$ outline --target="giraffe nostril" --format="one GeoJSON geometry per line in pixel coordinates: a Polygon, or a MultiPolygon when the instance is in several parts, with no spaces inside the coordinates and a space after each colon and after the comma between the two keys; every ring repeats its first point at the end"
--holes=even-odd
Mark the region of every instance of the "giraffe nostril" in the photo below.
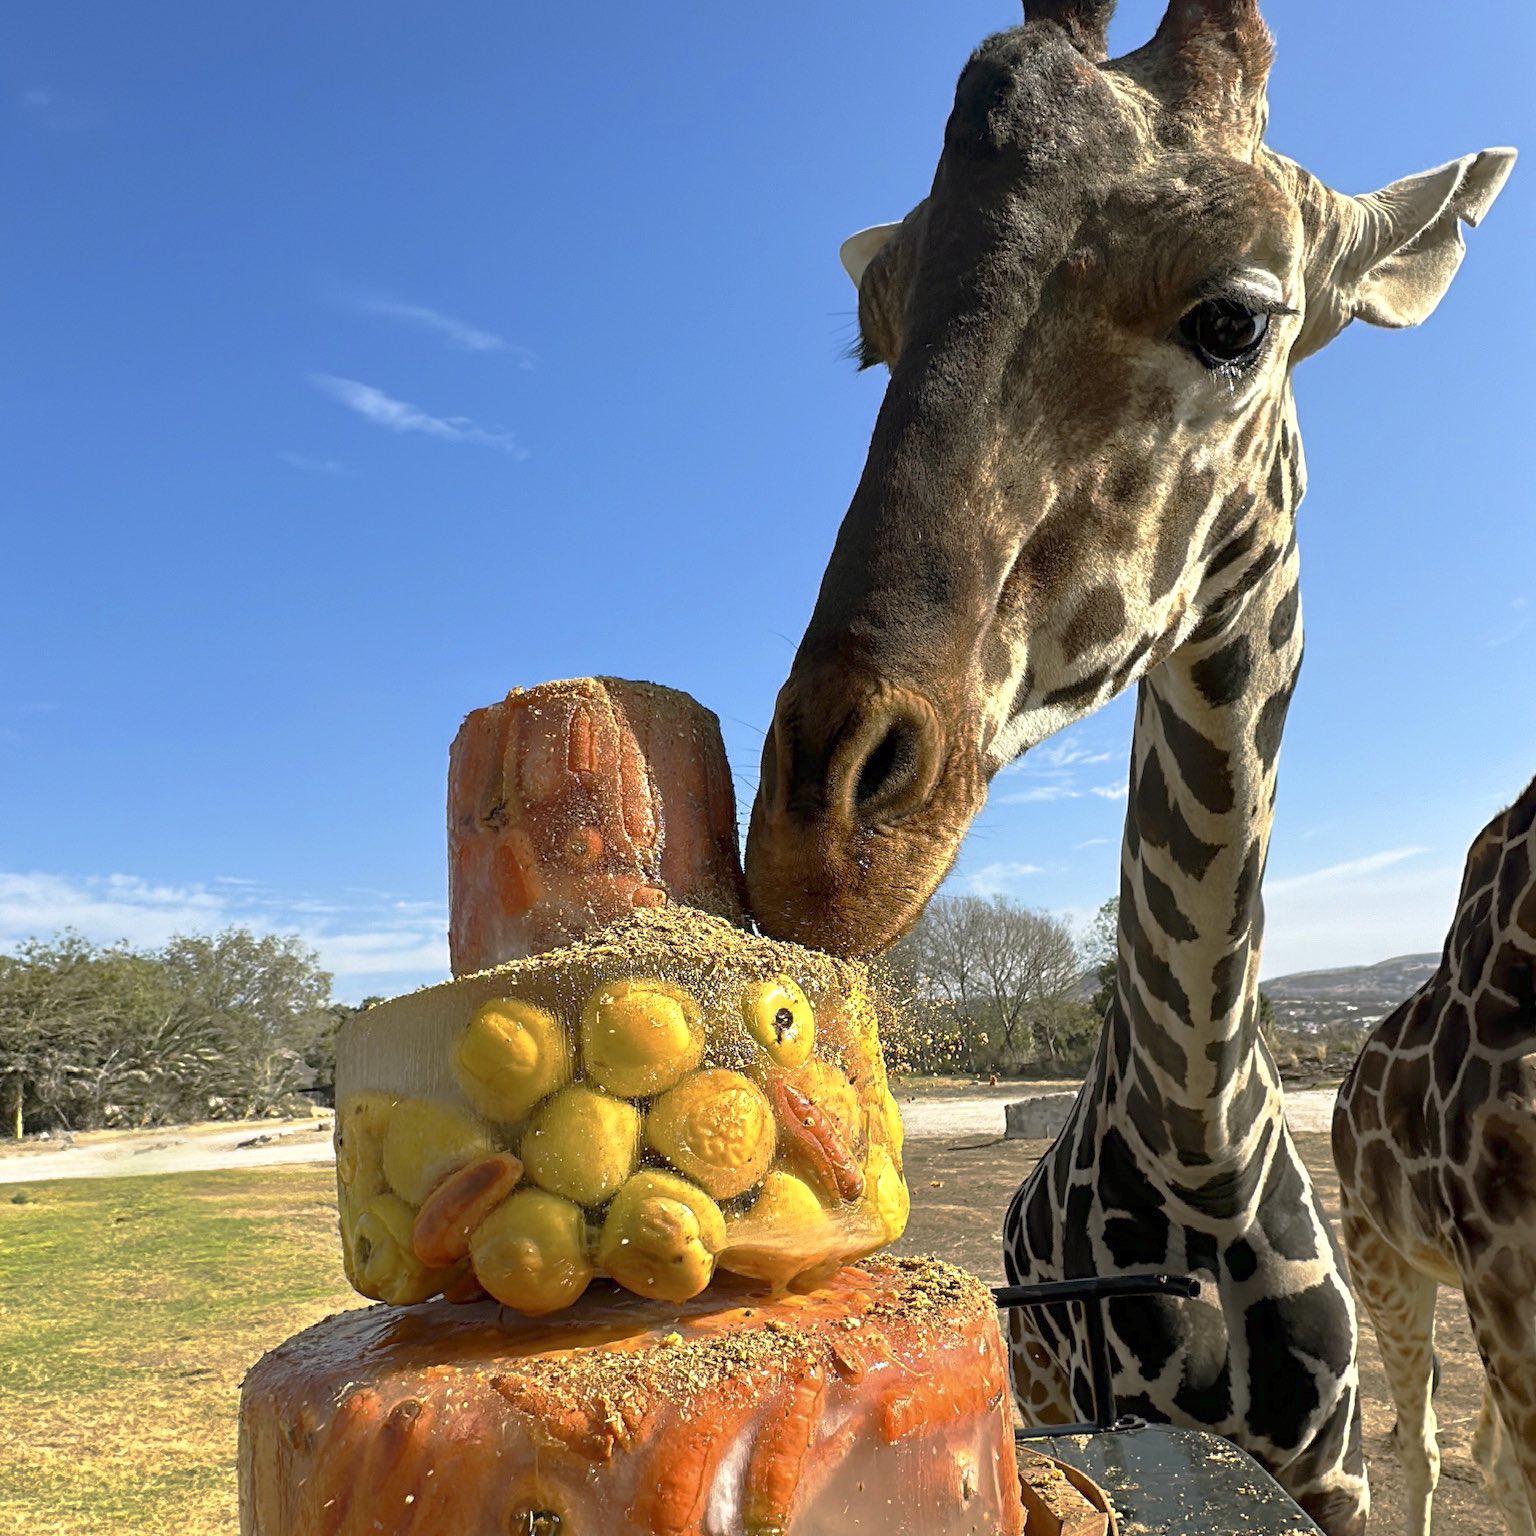
{"type": "Polygon", "coordinates": [[[862,764],[858,773],[853,797],[854,809],[860,820],[873,820],[871,813],[878,813],[883,804],[899,797],[903,786],[918,773],[920,746],[913,723],[905,720],[898,720],[891,723],[862,764]]]}
{"type": "Polygon", "coordinates": [[[886,707],[870,718],[861,734],[868,750],[855,749],[842,764],[842,797],[833,792],[833,803],[842,803],[858,824],[869,827],[894,824],[925,806],[935,791],[942,766],[940,736],[930,713],[925,708],[886,707]]]}

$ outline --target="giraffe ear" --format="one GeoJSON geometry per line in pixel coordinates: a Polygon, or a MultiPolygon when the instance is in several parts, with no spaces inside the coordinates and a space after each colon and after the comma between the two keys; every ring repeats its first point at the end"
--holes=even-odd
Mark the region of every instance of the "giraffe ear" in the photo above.
{"type": "Polygon", "coordinates": [[[1495,147],[1391,184],[1382,190],[1351,200],[1358,211],[1354,247],[1345,254],[1338,277],[1348,316],[1391,328],[1418,324],[1429,316],[1447,291],[1466,251],[1460,225],[1476,226],[1495,201],[1516,161],[1515,150],[1495,147]]]}
{"type": "Polygon", "coordinates": [[[850,236],[842,243],[839,253],[841,263],[856,288],[860,286],[864,272],[872,261],[901,227],[900,222],[869,227],[850,236]]]}

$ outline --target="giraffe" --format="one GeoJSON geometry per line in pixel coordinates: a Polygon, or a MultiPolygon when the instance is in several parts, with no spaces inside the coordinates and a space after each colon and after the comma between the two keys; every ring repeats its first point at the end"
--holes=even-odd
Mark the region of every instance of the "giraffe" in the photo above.
{"type": "Polygon", "coordinates": [[[1336,1101],[1332,1140],[1340,1178],[1343,1238],[1357,1294],[1375,1328],[1398,1419],[1398,1447],[1408,1487],[1408,1531],[1427,1534],[1439,1462],[1432,1400],[1434,1308],[1441,1284],[1462,1289],[1487,1377],[1474,1453],[1511,1536],[1533,1536],[1536,1505],[1536,783],[1534,779],[1515,803],[1488,823],[1469,851],[1453,924],[1437,971],[1415,994],[1373,1028],[1336,1101]]]}
{"type": "MultiPolygon", "coordinates": [[[[1110,0],[1032,0],[1023,25],[985,41],[962,71],[930,193],[904,220],[852,236],[841,255],[858,292],[861,359],[890,369],[866,461],[767,737],[746,852],[753,912],[767,932],[860,954],[881,950],[910,926],[942,879],[999,769],[1134,683],[1139,687],[1121,870],[1117,998],[1069,1124],[1016,1195],[1004,1220],[1006,1270],[1013,1281],[1168,1266],[1201,1278],[1199,1302],[1111,1307],[1116,1389],[1132,1412],[1229,1434],[1264,1463],[1332,1536],[1361,1530],[1368,1509],[1357,1392],[1355,1311],[1332,1236],[1284,1120],[1277,1074],[1257,1030],[1256,984],[1277,752],[1302,650],[1294,515],[1305,481],[1290,370],[1354,321],[1413,325],[1433,311],[1512,164],[1511,151],[1481,151],[1363,197],[1343,196],[1263,145],[1271,42],[1252,0],[1172,0],[1152,42],[1113,63],[1105,57],[1110,0]]],[[[1028,1417],[1046,1420],[1086,1406],[1087,1364],[1063,1317],[1047,1317],[1014,1338],[1015,1389],[1028,1417]]]]}

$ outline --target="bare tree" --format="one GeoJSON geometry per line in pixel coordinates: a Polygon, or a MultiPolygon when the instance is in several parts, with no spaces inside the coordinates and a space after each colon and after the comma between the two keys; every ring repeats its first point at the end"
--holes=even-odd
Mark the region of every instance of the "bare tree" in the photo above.
{"type": "Polygon", "coordinates": [[[1073,935],[1065,923],[1051,914],[1026,908],[1005,898],[966,895],[937,898],[891,958],[912,977],[918,990],[949,1003],[972,1032],[996,1030],[998,1055],[1008,1062],[1018,1062],[1043,1043],[1052,1057],[1061,1058],[1060,1007],[1070,997],[1082,969],[1073,935]]]}

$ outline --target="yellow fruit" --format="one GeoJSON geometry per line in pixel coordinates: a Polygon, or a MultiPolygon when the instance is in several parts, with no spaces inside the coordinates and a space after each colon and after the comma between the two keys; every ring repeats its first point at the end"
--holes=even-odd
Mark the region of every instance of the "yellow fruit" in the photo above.
{"type": "Polygon", "coordinates": [[[893,1154],[899,1155],[904,1145],[904,1126],[896,1100],[889,1091],[882,1091],[875,1100],[871,1113],[871,1138],[883,1141],[893,1154]]]}
{"type": "Polygon", "coordinates": [[[472,1016],[455,1048],[453,1062],[456,1078],[473,1106],[489,1119],[506,1125],[522,1119],[539,1100],[568,1083],[572,1076],[570,1045],[564,1028],[552,1014],[516,999],[499,999],[483,1003],[472,1016]]]}
{"type": "Polygon", "coordinates": [[[910,1195],[900,1168],[888,1150],[880,1145],[871,1145],[865,1166],[867,1198],[884,1231],[886,1242],[895,1242],[905,1230],[910,1210],[910,1195]]]}
{"type": "Polygon", "coordinates": [[[495,1149],[482,1125],[466,1113],[439,1103],[422,1100],[403,1100],[395,1106],[384,1134],[382,1168],[392,1190],[411,1205],[419,1207],[444,1178],[469,1162],[495,1149]]]}
{"type": "Polygon", "coordinates": [[[824,1261],[838,1249],[840,1231],[809,1184],[793,1174],[777,1168],[767,1175],[757,1200],[745,1214],[727,1222],[726,1246],[720,1257],[720,1265],[731,1272],[783,1286],[804,1271],[824,1261]]]}
{"type": "Polygon", "coordinates": [[[638,1161],[641,1117],[633,1105],[578,1084],[561,1090],[538,1110],[523,1137],[520,1152],[527,1176],[544,1189],[584,1206],[596,1206],[611,1197],[634,1171],[638,1161]]]}
{"type": "Polygon", "coordinates": [[[700,1063],[704,1046],[701,1010],[696,1000],[681,988],[656,980],[632,980],[604,984],[593,993],[584,1008],[581,1027],[582,1061],[587,1074],[605,1090],[621,1097],[644,1097],[663,1091],[700,1063]]]}
{"type": "Polygon", "coordinates": [[[713,1274],[715,1257],[725,1242],[725,1221],[719,1209],[703,1191],[674,1174],[641,1170],[626,1183],[611,1204],[599,1238],[598,1261],[603,1271],[636,1294],[676,1302],[686,1301],[706,1288],[713,1274]]]}
{"type": "Polygon", "coordinates": [[[539,1315],[568,1306],[580,1296],[594,1275],[587,1251],[585,1219],[578,1205],[541,1189],[521,1189],[513,1193],[482,1222],[471,1237],[470,1248],[474,1271],[481,1285],[498,1300],[528,1315],[539,1315]]]}
{"type": "Polygon", "coordinates": [[[874,1007],[863,990],[855,989],[845,997],[822,997],[816,1005],[818,1036],[827,1053],[839,1061],[858,1091],[863,1094],[871,1090],[885,1092],[887,1085],[886,1067],[881,1049],[874,1007]]]}
{"type": "Polygon", "coordinates": [[[366,1093],[350,1097],[338,1106],[333,1139],[335,1148],[338,1183],[358,1202],[364,1202],[386,1189],[381,1160],[383,1135],[395,1100],[393,1096],[379,1093],[366,1093]]]}
{"type": "Polygon", "coordinates": [[[814,1043],[815,1025],[813,1010],[803,991],[792,979],[782,976],[766,982],[754,983],[745,990],[741,1002],[742,1015],[748,1031],[774,1064],[785,1067],[798,1067],[808,1059],[814,1043]]]}
{"type": "Polygon", "coordinates": [[[348,1272],[354,1286],[366,1296],[397,1305],[408,1305],[424,1300],[440,1291],[449,1273],[425,1267],[415,1256],[411,1243],[412,1211],[399,1196],[387,1193],[374,1196],[357,1217],[352,1229],[348,1272]]]}
{"type": "Polygon", "coordinates": [[[719,1068],[693,1074],[658,1099],[645,1120],[646,1143],[717,1201],[741,1195],[761,1181],[772,1160],[776,1143],[776,1126],[771,1106],[760,1088],[739,1072],[719,1068]]]}

